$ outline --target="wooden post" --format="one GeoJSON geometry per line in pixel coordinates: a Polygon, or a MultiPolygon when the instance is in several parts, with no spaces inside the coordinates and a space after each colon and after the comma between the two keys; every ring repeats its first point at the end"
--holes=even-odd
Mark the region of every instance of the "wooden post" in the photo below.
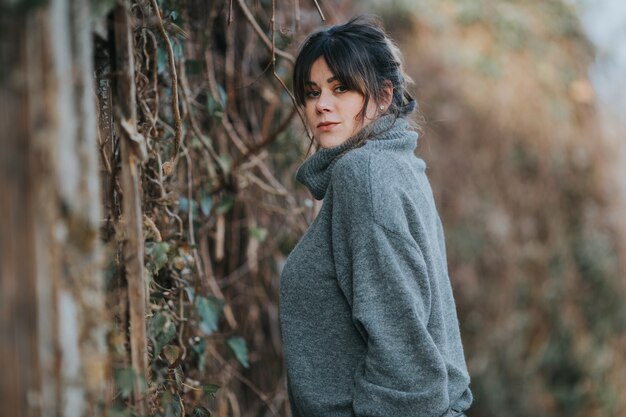
{"type": "MultiPolygon", "coordinates": [[[[122,217],[126,232],[126,237],[123,252],[128,289],[130,318],[131,362],[134,370],[140,378],[147,379],[146,304],[146,292],[144,278],[144,252],[143,229],[139,177],[140,164],[145,156],[145,145],[143,137],[137,133],[136,95],[134,75],[133,40],[130,21],[129,2],[125,1],[116,5],[114,24],[116,54],[117,94],[114,106],[118,116],[117,125],[121,143],[121,183],[123,196],[122,217]]],[[[138,414],[144,414],[145,407],[140,380],[135,383],[134,398],[138,414]]]]}
{"type": "Polygon", "coordinates": [[[0,217],[0,370],[2,414],[14,416],[97,416],[103,414],[106,365],[105,323],[99,238],[100,204],[92,76],[92,43],[88,0],[51,0],[44,7],[22,2],[19,7],[0,6],[0,133],[1,140],[0,217]]]}

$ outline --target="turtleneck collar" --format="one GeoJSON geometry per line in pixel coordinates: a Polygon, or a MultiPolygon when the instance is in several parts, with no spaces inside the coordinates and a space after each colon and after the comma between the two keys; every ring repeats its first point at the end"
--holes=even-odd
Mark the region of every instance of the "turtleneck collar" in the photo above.
{"type": "Polygon", "coordinates": [[[378,150],[407,151],[412,153],[416,146],[418,137],[417,133],[409,129],[409,122],[403,118],[397,118],[393,115],[385,115],[369,124],[354,135],[338,146],[329,148],[321,148],[304,162],[297,171],[296,179],[310,190],[315,199],[319,200],[323,199],[331,179],[332,169],[337,160],[344,154],[350,150],[368,144],[367,146],[378,150]]]}

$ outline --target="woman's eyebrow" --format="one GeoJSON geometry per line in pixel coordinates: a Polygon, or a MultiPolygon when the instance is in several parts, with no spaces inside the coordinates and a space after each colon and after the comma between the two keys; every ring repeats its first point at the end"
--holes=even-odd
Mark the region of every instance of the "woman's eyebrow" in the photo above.
{"type": "MultiPolygon", "coordinates": [[[[337,77],[334,76],[327,79],[326,82],[329,83],[329,84],[338,80],[337,77]]],[[[306,81],[305,84],[307,86],[317,86],[317,83],[309,80],[310,81],[306,81]]]]}

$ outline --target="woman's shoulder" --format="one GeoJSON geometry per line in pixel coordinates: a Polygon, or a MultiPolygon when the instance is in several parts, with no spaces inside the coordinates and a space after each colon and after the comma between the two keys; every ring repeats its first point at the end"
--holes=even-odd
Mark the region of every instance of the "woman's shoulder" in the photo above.
{"type": "Polygon", "coordinates": [[[411,240],[413,224],[421,216],[431,209],[429,204],[425,204],[428,193],[424,171],[425,164],[419,158],[400,157],[393,153],[373,151],[363,147],[349,152],[336,162],[333,174],[333,207],[338,210],[344,210],[351,213],[350,217],[355,218],[357,222],[364,222],[369,219],[389,232],[411,240]]]}
{"type": "Polygon", "coordinates": [[[365,185],[369,182],[369,169],[371,154],[372,153],[362,147],[358,148],[352,149],[341,156],[334,164],[332,171],[331,181],[333,185],[350,184],[354,186],[365,185]]]}
{"type": "Polygon", "coordinates": [[[383,152],[364,146],[347,152],[335,164],[332,174],[332,184],[335,194],[339,194],[344,198],[359,200],[363,203],[366,198],[370,201],[375,200],[373,206],[381,206],[380,209],[394,209],[394,205],[401,206],[403,200],[416,198],[416,194],[423,194],[419,189],[425,180],[425,162],[413,155],[401,155],[391,152],[383,152]]]}
{"type": "Polygon", "coordinates": [[[333,199],[335,203],[344,206],[358,206],[365,210],[371,205],[370,157],[371,158],[370,152],[361,147],[348,151],[335,162],[332,170],[331,181],[331,185],[333,192],[333,199]]]}
{"type": "Polygon", "coordinates": [[[370,179],[375,182],[380,182],[384,183],[393,182],[395,183],[408,181],[425,172],[426,164],[422,159],[411,153],[403,153],[382,151],[374,147],[370,147],[367,143],[364,146],[351,150],[338,159],[334,166],[332,176],[334,181],[364,181],[370,179]]]}

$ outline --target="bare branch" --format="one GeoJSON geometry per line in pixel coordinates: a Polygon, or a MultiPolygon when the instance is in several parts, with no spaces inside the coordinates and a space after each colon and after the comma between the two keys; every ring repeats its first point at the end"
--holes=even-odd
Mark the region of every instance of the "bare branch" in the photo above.
{"type": "Polygon", "coordinates": [[[317,0],[314,0],[314,2],[322,20],[323,21],[325,21],[325,18],[322,11],[320,6],[317,0]]]}
{"type": "MultiPolygon", "coordinates": [[[[255,31],[266,46],[269,50],[274,50],[273,44],[263,32],[261,28],[258,24],[251,12],[243,0],[238,0],[239,5],[247,19],[250,23],[255,31]]],[[[295,59],[292,55],[287,52],[280,50],[275,50],[275,54],[285,59],[293,64],[295,63],[295,59]]]]}
{"type": "Polygon", "coordinates": [[[234,168],[240,165],[245,161],[249,159],[252,155],[256,154],[269,145],[278,137],[280,133],[284,131],[290,124],[293,117],[296,112],[296,107],[293,107],[291,111],[287,117],[281,123],[278,127],[265,138],[260,142],[256,144],[249,148],[248,152],[242,155],[237,159],[233,165],[234,168]]]}
{"type": "Polygon", "coordinates": [[[263,392],[251,381],[245,377],[240,373],[231,365],[216,351],[214,347],[209,345],[207,349],[211,356],[215,359],[231,373],[234,377],[245,385],[249,388],[258,396],[260,400],[264,402],[268,409],[274,417],[279,417],[279,416],[274,406],[270,401],[269,396],[263,392]]]}
{"type": "Polygon", "coordinates": [[[285,84],[276,71],[276,56],[277,51],[275,47],[275,0],[272,0],[272,7],[271,30],[271,37],[272,65],[273,75],[278,81],[290,97],[297,112],[302,122],[305,127],[306,133],[312,143],[313,141],[312,135],[309,130],[304,116],[293,94],[285,84]]]}
{"type": "Polygon", "coordinates": [[[168,63],[172,78],[171,84],[172,92],[172,109],[175,121],[175,142],[174,151],[171,160],[175,161],[178,155],[182,139],[182,122],[178,102],[178,79],[174,56],[173,48],[164,26],[156,0],[151,0],[151,4],[157,18],[159,30],[162,36],[166,47],[168,58],[168,63]]]}

